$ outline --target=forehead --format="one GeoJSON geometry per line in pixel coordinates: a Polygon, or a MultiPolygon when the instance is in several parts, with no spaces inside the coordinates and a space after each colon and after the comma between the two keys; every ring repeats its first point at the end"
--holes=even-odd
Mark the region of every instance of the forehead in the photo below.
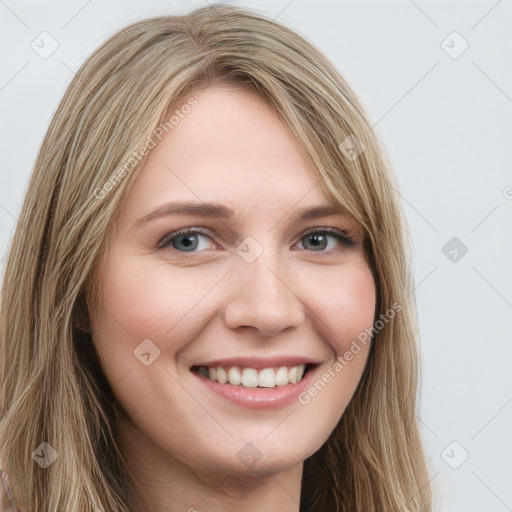
{"type": "Polygon", "coordinates": [[[305,153],[289,129],[263,100],[251,91],[219,86],[214,86],[204,90],[190,93],[178,106],[174,114],[175,123],[151,151],[127,198],[127,202],[135,208],[175,200],[217,201],[230,203],[235,208],[237,204],[247,207],[279,209],[291,207],[303,198],[308,203],[328,201],[322,189],[320,179],[314,172],[305,153]],[[180,110],[192,97],[196,102],[193,108],[180,110]]]}

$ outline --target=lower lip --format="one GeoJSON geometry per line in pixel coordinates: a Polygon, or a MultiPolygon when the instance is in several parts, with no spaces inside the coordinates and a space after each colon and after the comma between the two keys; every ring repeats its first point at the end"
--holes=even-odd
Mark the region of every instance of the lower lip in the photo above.
{"type": "Polygon", "coordinates": [[[308,388],[318,368],[318,366],[309,370],[300,382],[283,386],[277,386],[273,388],[246,388],[240,385],[222,384],[207,378],[197,372],[193,372],[208,389],[220,396],[236,404],[252,409],[276,409],[284,407],[298,401],[298,395],[308,388]]]}

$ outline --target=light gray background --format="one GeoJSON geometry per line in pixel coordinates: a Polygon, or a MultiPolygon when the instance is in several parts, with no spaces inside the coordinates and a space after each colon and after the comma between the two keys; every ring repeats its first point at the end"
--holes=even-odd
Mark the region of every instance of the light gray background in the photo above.
{"type": "MultiPolygon", "coordinates": [[[[512,214],[512,175],[510,162],[512,142],[512,4],[511,0],[459,1],[396,0],[392,1],[264,0],[229,2],[257,9],[293,28],[319,46],[338,67],[363,100],[387,146],[398,177],[415,248],[415,270],[424,367],[419,416],[431,465],[432,482],[441,492],[440,510],[444,512],[502,512],[512,509],[512,394],[510,325],[512,318],[511,228],[512,214]],[[441,250],[452,237],[457,237],[456,245],[441,250]],[[462,256],[461,242],[469,249],[462,256]],[[469,48],[460,55],[466,40],[469,48]]],[[[12,235],[28,179],[46,128],[70,79],[84,59],[111,34],[132,21],[160,14],[185,14],[206,1],[120,0],[24,1],[0,0],[0,153],[0,251],[3,256],[12,235]],[[44,60],[30,45],[51,50],[51,40],[41,32],[46,31],[59,43],[56,51],[44,60]]]]}

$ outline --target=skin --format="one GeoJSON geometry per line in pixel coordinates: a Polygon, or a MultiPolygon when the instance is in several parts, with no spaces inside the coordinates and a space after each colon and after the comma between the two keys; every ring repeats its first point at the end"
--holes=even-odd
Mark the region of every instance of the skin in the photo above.
{"type": "Polygon", "coordinates": [[[151,151],[145,165],[125,199],[111,249],[97,272],[103,292],[90,303],[93,338],[107,377],[126,415],[119,436],[120,447],[134,473],[134,482],[147,510],[162,511],[298,512],[303,461],[318,450],[333,431],[352,396],[363,371],[370,345],[365,347],[306,405],[297,402],[275,410],[254,410],[232,403],[209,391],[189,367],[196,362],[236,356],[271,356],[279,354],[300,354],[321,362],[314,380],[327,371],[366,327],[372,327],[376,296],[375,283],[361,244],[349,248],[329,234],[327,244],[313,249],[303,232],[326,226],[345,230],[361,239],[363,232],[354,220],[340,213],[301,221],[292,218],[296,210],[329,202],[305,155],[291,133],[262,100],[250,92],[217,86],[193,93],[198,103],[151,151]],[[137,227],[136,221],[168,202],[180,201],[218,202],[235,210],[231,220],[187,214],[164,215],[137,227]],[[173,247],[155,248],[163,238],[179,228],[194,226],[209,228],[212,238],[198,234],[199,245],[193,253],[173,247]],[[251,264],[237,254],[237,245],[250,235],[264,250],[251,264]],[[150,339],[161,352],[147,367],[133,353],[144,339],[150,339]],[[256,446],[262,457],[250,467],[236,453],[249,442],[256,446]]]}

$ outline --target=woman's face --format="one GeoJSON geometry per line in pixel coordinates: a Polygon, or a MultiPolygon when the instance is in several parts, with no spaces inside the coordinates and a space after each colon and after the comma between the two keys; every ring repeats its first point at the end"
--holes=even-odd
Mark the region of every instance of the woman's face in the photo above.
{"type": "Polygon", "coordinates": [[[192,96],[198,104],[179,110],[171,129],[150,152],[146,164],[124,201],[119,226],[98,275],[103,287],[102,295],[91,302],[93,337],[108,379],[129,420],[132,449],[169,465],[185,465],[197,473],[220,472],[254,475],[276,473],[299,464],[320,448],[334,429],[353,394],[364,368],[369,347],[359,343],[359,351],[345,358],[358,335],[374,323],[375,284],[358,236],[363,236],[354,220],[337,212],[320,212],[329,202],[298,143],[265,103],[252,93],[213,86],[192,96]],[[347,235],[357,240],[352,245],[343,237],[347,235]],[[300,381],[300,372],[311,367],[300,381]]]}

